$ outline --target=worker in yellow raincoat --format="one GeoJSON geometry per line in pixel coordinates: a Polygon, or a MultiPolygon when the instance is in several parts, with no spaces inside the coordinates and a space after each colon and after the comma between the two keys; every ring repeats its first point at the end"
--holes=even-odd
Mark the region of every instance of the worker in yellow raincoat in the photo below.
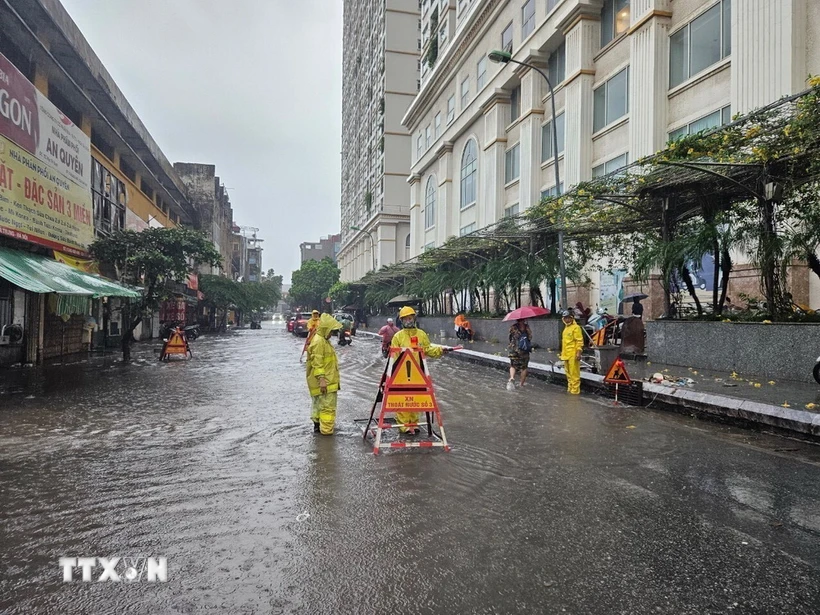
{"type": "Polygon", "coordinates": [[[580,326],[576,323],[572,312],[565,309],[562,313],[562,320],[565,326],[562,335],[562,341],[560,359],[564,362],[564,366],[567,378],[568,390],[569,394],[580,394],[581,377],[580,374],[580,361],[584,344],[583,334],[580,326]]]}
{"type": "MultiPolygon", "coordinates": [[[[428,335],[416,326],[416,312],[411,306],[405,306],[400,310],[399,315],[403,328],[392,337],[391,348],[420,348],[424,353],[425,357],[438,358],[453,349],[447,347],[431,345],[428,335]]],[[[400,424],[419,423],[419,413],[413,412],[396,412],[396,419],[400,424]]],[[[415,435],[419,429],[415,427],[399,427],[400,431],[409,435],[415,435]]]]}
{"type": "Polygon", "coordinates": [[[319,324],[320,318],[320,312],[317,310],[313,310],[311,317],[306,323],[306,327],[308,331],[308,335],[312,335],[315,331],[319,324]]]}
{"type": "Polygon", "coordinates": [[[311,416],[314,426],[314,431],[319,432],[323,435],[333,435],[337,402],[337,393],[340,387],[340,378],[336,353],[329,340],[332,331],[342,329],[342,324],[328,314],[322,314],[317,327],[307,351],[307,366],[306,373],[307,383],[312,399],[312,411],[311,416]]]}

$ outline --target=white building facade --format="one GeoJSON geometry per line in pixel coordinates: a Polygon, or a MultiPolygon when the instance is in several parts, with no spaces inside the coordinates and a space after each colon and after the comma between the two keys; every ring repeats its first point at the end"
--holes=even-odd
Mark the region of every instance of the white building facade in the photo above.
{"type": "Polygon", "coordinates": [[[409,258],[409,225],[410,201],[406,181],[410,168],[410,135],[400,121],[419,89],[419,0],[344,0],[341,241],[338,259],[342,281],[355,281],[371,270],[409,258]]]}
{"type": "MultiPolygon", "coordinates": [[[[727,123],[734,114],[747,112],[805,88],[807,75],[820,73],[820,2],[805,0],[426,0],[422,1],[422,60],[436,60],[421,71],[422,87],[403,120],[412,135],[411,208],[411,255],[442,245],[450,237],[462,235],[529,208],[555,189],[551,131],[558,130],[561,189],[596,177],[664,148],[669,138],[727,123]],[[510,51],[514,59],[541,67],[553,84],[557,119],[553,127],[550,94],[542,75],[523,66],[491,64],[486,55],[495,48],[510,51]],[[437,54],[428,52],[435,35],[437,54]]],[[[571,303],[579,299],[594,306],[600,278],[591,271],[592,286],[570,294],[571,303]]],[[[820,306],[820,287],[812,281],[811,304],[820,306]]]]}

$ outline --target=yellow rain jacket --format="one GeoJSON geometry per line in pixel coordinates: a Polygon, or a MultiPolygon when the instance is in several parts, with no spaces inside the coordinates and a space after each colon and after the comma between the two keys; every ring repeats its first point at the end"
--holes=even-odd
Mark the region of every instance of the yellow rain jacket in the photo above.
{"type": "Polygon", "coordinates": [[[321,317],[315,318],[311,316],[311,318],[307,320],[306,325],[307,328],[309,332],[313,331],[317,328],[321,320],[321,317]]]}
{"type": "Polygon", "coordinates": [[[319,378],[324,377],[327,382],[327,393],[339,391],[340,385],[340,379],[337,356],[333,347],[327,338],[331,331],[341,329],[343,325],[328,314],[322,314],[319,321],[317,330],[310,343],[307,350],[307,363],[306,376],[308,386],[311,396],[321,395],[319,378]]]}
{"type": "MultiPolygon", "coordinates": [[[[416,337],[417,347],[421,349],[426,357],[437,358],[441,357],[444,353],[443,347],[437,346],[432,346],[426,333],[418,328],[414,327],[412,328],[404,328],[394,335],[392,339],[391,346],[401,348],[412,348],[413,344],[411,338],[416,337]]],[[[413,412],[396,412],[396,420],[401,424],[419,423],[419,413],[413,412]]],[[[400,427],[399,430],[405,434],[409,429],[405,427],[400,427]]]]}
{"type": "Polygon", "coordinates": [[[576,359],[578,351],[582,351],[584,344],[583,334],[580,326],[575,322],[565,326],[562,335],[562,343],[560,359],[564,361],[572,360],[576,359]]]}
{"type": "Polygon", "coordinates": [[[417,340],[417,346],[423,350],[425,356],[433,358],[440,358],[444,353],[443,348],[439,346],[432,346],[427,335],[422,329],[415,328],[402,329],[392,337],[391,347],[408,348],[412,347],[411,338],[416,336],[417,340]]]}

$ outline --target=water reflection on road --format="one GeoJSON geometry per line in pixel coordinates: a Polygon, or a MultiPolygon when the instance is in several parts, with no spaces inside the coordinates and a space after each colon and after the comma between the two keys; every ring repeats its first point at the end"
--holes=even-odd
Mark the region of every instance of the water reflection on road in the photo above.
{"type": "Polygon", "coordinates": [[[196,339],[193,361],[159,364],[151,347],[138,349],[134,366],[123,367],[111,359],[0,373],[0,611],[6,613],[159,612],[286,613],[482,613],[549,612],[596,613],[813,612],[820,600],[820,458],[815,447],[635,409],[614,409],[596,400],[568,397],[559,388],[541,384],[507,393],[503,373],[446,358],[432,364],[433,374],[453,451],[405,451],[373,457],[352,421],[368,413],[383,365],[376,343],[357,338],[352,347],[338,349],[344,379],[335,438],[312,435],[303,367],[297,362],[302,343],[276,324],[264,323],[264,329],[196,339]],[[141,554],[167,556],[169,580],[166,584],[62,583],[61,556],[127,556],[141,554]]]}

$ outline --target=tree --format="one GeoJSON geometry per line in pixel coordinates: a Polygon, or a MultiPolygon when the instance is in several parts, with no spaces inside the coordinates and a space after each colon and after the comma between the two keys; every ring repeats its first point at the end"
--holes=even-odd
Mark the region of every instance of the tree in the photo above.
{"type": "Polygon", "coordinates": [[[303,263],[300,269],[293,272],[292,277],[292,284],[289,295],[304,308],[319,309],[323,306],[324,300],[329,294],[331,287],[339,280],[340,271],[334,262],[327,257],[320,261],[309,260],[303,263]]]}
{"type": "Polygon", "coordinates": [[[164,287],[165,281],[185,282],[199,264],[217,266],[221,265],[221,256],[207,237],[199,231],[179,227],[175,228],[149,228],[139,232],[128,230],[116,231],[107,237],[98,239],[88,248],[93,257],[119,281],[143,287],[143,296],[135,305],[129,302],[123,309],[123,324],[122,349],[124,362],[130,361],[130,350],[134,331],[144,317],[149,317],[159,308],[160,302],[170,294],[164,287]]]}

